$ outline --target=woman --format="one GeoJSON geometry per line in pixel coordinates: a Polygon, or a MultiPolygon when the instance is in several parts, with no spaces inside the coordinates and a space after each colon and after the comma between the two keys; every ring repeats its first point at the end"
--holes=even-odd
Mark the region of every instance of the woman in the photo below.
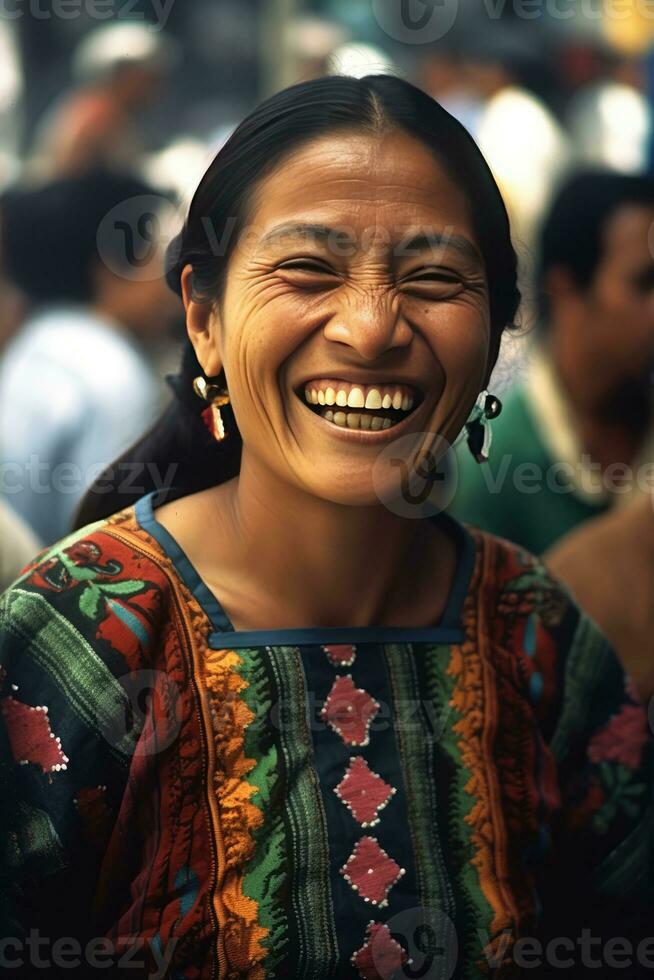
{"type": "MultiPolygon", "coordinates": [[[[573,936],[626,910],[633,928],[648,896],[650,751],[646,720],[605,641],[536,560],[509,544],[425,509],[420,487],[439,478],[433,462],[462,429],[491,374],[503,329],[517,313],[516,264],[501,196],[475,144],[460,125],[427,95],[394,77],[316,79],[275,95],[241,124],[204,175],[171,256],[169,281],[184,299],[190,343],[175,385],[180,401],[122,464],[139,477],[173,468],[174,486],[127,503],[119,465],[90,493],[80,519],[86,525],[34,562],[4,597],[2,645],[5,685],[8,910],[15,937],[36,926],[48,936],[104,937],[114,962],[127,955],[174,977],[351,977],[516,975],[538,936],[573,936]]],[[[472,449],[484,453],[483,419],[469,427],[472,449]]],[[[490,416],[498,405],[482,395],[490,416]]]]}

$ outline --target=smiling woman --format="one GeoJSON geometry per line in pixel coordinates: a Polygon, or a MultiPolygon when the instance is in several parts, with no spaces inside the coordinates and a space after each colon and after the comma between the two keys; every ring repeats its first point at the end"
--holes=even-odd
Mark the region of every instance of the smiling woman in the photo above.
{"type": "Polygon", "coordinates": [[[652,752],[646,714],[603,637],[538,561],[517,547],[448,518],[431,489],[448,480],[444,458],[488,383],[503,333],[519,306],[515,258],[504,204],[484,159],[468,133],[430,97],[395,76],[323,78],[281,91],[248,116],[224,145],[199,185],[183,229],[170,249],[168,281],[184,301],[188,335],[174,403],[154,430],[91,489],[73,534],[34,561],[2,599],[0,626],[2,681],[6,933],[23,954],[30,929],[89,943],[101,936],[117,963],[138,942],[138,954],[173,977],[364,978],[518,976],[523,966],[539,965],[539,977],[566,963],[578,978],[587,966],[583,929],[640,940],[652,911],[651,832],[652,752]],[[174,486],[125,498],[115,479],[125,464],[174,474],[174,486]],[[66,906],[54,899],[64,884],[72,898],[66,906]]]}

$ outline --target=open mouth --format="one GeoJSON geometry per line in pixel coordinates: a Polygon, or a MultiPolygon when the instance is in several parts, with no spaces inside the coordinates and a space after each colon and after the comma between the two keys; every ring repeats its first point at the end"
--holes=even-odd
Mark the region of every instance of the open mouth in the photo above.
{"type": "Polygon", "coordinates": [[[295,393],[309,409],[327,421],[341,428],[357,429],[375,431],[392,428],[408,417],[423,401],[423,393],[413,385],[389,382],[384,384],[367,385],[345,382],[338,379],[315,379],[304,383],[295,393]]]}

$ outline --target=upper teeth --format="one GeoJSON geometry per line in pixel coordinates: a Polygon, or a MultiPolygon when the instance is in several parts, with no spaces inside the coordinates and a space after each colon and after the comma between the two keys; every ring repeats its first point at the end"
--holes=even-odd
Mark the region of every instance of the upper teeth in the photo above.
{"type": "Polygon", "coordinates": [[[407,411],[413,407],[414,395],[404,386],[395,385],[379,387],[356,385],[334,382],[320,381],[311,383],[305,387],[305,399],[309,404],[334,405],[341,407],[373,409],[393,409],[407,411]]]}

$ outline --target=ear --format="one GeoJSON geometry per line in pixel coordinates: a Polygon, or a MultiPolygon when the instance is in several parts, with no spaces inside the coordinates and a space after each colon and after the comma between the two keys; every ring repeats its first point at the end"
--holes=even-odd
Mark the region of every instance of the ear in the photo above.
{"type": "Polygon", "coordinates": [[[223,368],[220,347],[220,319],[214,303],[210,300],[204,301],[198,301],[192,298],[192,266],[188,263],[182,271],[180,279],[184,306],[186,314],[186,321],[187,333],[196,353],[197,358],[203,369],[205,375],[209,378],[218,376],[223,368]]]}

